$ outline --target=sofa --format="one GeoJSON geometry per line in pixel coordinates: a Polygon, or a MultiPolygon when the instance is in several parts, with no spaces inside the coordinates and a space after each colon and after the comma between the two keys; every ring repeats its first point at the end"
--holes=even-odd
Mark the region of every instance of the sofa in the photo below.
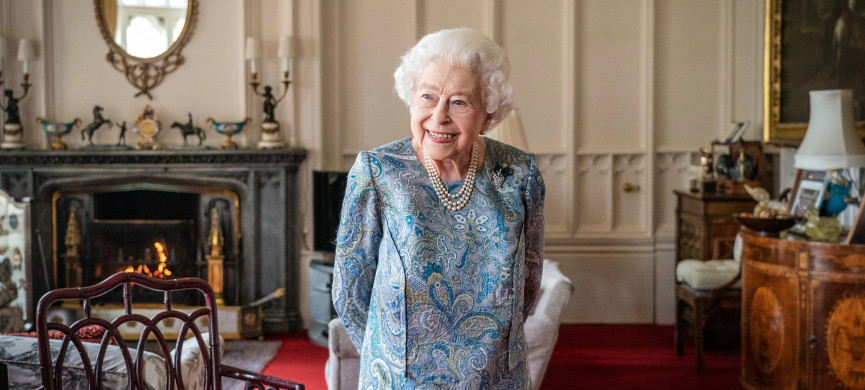
{"type": "MultiPolygon", "coordinates": [[[[534,310],[526,320],[525,325],[529,368],[533,389],[538,389],[542,381],[558,336],[560,316],[568,302],[573,291],[572,282],[560,271],[558,263],[550,260],[544,260],[540,295],[534,310]]],[[[357,390],[360,358],[342,322],[338,317],[329,322],[328,327],[329,334],[328,341],[329,354],[325,367],[326,382],[329,390],[357,390]]]]}

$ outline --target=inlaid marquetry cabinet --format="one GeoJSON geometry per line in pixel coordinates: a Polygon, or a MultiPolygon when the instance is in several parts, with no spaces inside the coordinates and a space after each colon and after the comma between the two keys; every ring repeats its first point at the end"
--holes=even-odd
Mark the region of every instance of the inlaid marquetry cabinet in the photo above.
{"type": "Polygon", "coordinates": [[[732,249],[735,238],[741,225],[733,218],[733,214],[745,211],[752,212],[756,203],[749,195],[738,195],[695,193],[684,191],[674,191],[677,197],[676,248],[676,262],[686,259],[709,259],[732,258],[732,249]]]}
{"type": "Polygon", "coordinates": [[[742,346],[742,384],[750,389],[865,389],[865,245],[842,245],[762,237],[743,229],[744,243],[743,247],[742,346]]]}

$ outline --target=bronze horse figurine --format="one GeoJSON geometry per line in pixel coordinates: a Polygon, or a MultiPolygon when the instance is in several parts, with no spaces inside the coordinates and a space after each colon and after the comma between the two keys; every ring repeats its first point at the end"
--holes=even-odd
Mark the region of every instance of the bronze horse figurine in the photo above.
{"type": "Polygon", "coordinates": [[[97,105],[93,109],[93,114],[94,118],[92,122],[81,130],[81,140],[84,141],[85,139],[85,134],[86,134],[89,145],[93,145],[92,138],[94,132],[99,129],[102,125],[107,124],[110,129],[113,125],[112,120],[103,118],[102,114],[103,108],[97,105]]]}
{"type": "Polygon", "coordinates": [[[197,146],[201,146],[203,142],[206,138],[204,131],[199,127],[193,125],[193,120],[191,114],[192,113],[188,113],[189,119],[188,123],[184,124],[176,121],[171,125],[171,128],[179,128],[183,136],[184,146],[188,146],[187,136],[195,134],[197,136],[199,141],[197,146]]]}

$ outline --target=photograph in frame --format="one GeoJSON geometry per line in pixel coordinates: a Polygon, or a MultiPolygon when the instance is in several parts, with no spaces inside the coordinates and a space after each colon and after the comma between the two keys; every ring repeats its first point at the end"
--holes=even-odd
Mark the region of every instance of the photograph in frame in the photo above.
{"type": "Polygon", "coordinates": [[[845,245],[856,244],[865,244],[865,196],[861,201],[853,223],[844,242],[845,245]]]}
{"type": "Polygon", "coordinates": [[[810,109],[809,90],[852,89],[854,97],[854,115],[857,121],[860,136],[865,137],[865,76],[860,64],[865,60],[865,44],[857,37],[862,35],[865,24],[865,1],[765,0],[766,9],[764,71],[764,109],[766,113],[764,127],[764,142],[797,147],[805,133],[810,109]]]}
{"type": "Polygon", "coordinates": [[[806,207],[813,206],[818,209],[822,206],[822,202],[826,192],[826,185],[825,180],[826,176],[825,171],[802,171],[802,174],[793,193],[793,199],[791,204],[790,213],[799,218],[804,218],[806,207]]]}

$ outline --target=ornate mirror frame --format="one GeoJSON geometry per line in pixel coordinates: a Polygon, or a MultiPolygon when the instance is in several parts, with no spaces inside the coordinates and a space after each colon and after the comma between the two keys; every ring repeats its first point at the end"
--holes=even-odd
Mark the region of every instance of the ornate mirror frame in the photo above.
{"type": "Polygon", "coordinates": [[[106,57],[107,61],[116,69],[125,75],[128,81],[140,91],[134,97],[145,95],[151,100],[153,99],[150,91],[161,83],[166,75],[172,72],[185,62],[185,58],[180,53],[192,35],[197,18],[198,10],[198,0],[189,0],[184,27],[176,41],[164,52],[158,56],[150,58],[144,58],[133,56],[115,42],[113,32],[108,31],[103,5],[103,0],[94,0],[96,20],[103,38],[109,47],[109,52],[106,57]]]}

